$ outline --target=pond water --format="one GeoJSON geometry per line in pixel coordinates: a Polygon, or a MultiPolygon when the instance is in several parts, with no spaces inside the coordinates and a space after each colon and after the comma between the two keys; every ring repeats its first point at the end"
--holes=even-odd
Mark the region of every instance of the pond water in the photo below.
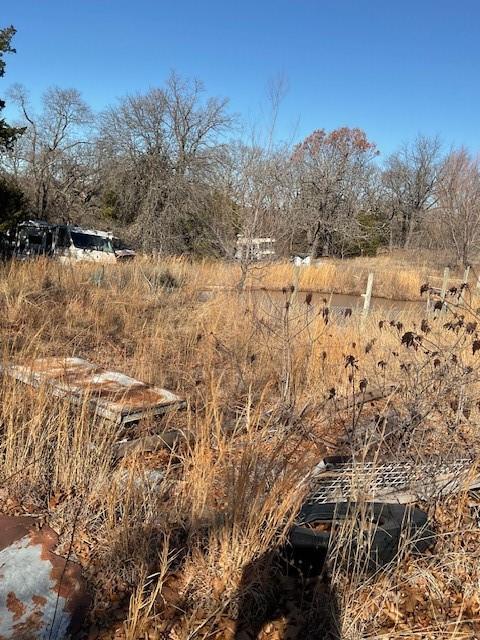
{"type": "MultiPolygon", "coordinates": [[[[300,291],[292,298],[290,292],[286,294],[279,290],[254,289],[245,291],[240,294],[246,301],[268,311],[275,309],[281,310],[288,299],[297,307],[307,306],[306,301],[307,291],[300,291]]],[[[329,305],[331,316],[344,316],[346,309],[352,310],[352,316],[361,313],[364,303],[364,297],[355,295],[333,294],[316,292],[311,294],[310,306],[314,311],[329,305]]],[[[413,314],[417,316],[425,314],[426,310],[426,301],[405,301],[371,297],[370,311],[383,313],[386,319],[395,319],[413,314]]],[[[222,290],[218,289],[206,292],[209,298],[222,290]]]]}

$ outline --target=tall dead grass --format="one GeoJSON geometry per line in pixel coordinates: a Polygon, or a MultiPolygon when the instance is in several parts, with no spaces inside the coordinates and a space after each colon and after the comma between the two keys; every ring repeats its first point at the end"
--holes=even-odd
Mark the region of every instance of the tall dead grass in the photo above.
{"type": "MultiPolygon", "coordinates": [[[[386,256],[373,259],[362,258],[347,260],[321,259],[310,265],[295,267],[292,263],[279,261],[269,264],[251,264],[245,283],[246,288],[263,288],[278,290],[293,282],[301,291],[311,291],[326,294],[338,294],[358,296],[365,292],[369,272],[374,272],[374,296],[394,300],[420,300],[420,288],[423,283],[428,282],[435,286],[440,286],[444,268],[427,263],[410,262],[386,256]]],[[[181,272],[196,280],[197,286],[208,288],[216,288],[220,287],[235,288],[241,280],[240,267],[234,263],[225,263],[204,261],[187,266],[176,264],[176,268],[181,272]]],[[[452,278],[460,279],[463,274],[452,271],[452,278]]]]}
{"type": "MultiPolygon", "coordinates": [[[[100,637],[177,637],[233,637],[228,621],[234,619],[245,582],[244,568],[283,542],[306,488],[300,481],[324,454],[350,450],[375,429],[377,414],[394,415],[401,428],[375,445],[386,456],[415,456],[473,449],[478,435],[478,369],[472,347],[476,329],[446,329],[446,315],[430,316],[426,327],[412,309],[385,323],[381,307],[366,319],[326,313],[321,303],[309,304],[302,295],[286,291],[273,299],[224,291],[204,296],[211,277],[234,284],[234,267],[170,260],[111,266],[85,265],[66,267],[47,261],[3,265],[0,272],[0,334],[3,364],[49,355],[76,355],[181,393],[188,398],[188,411],[165,417],[166,424],[196,434],[193,442],[182,442],[176,450],[131,456],[119,464],[113,459],[112,444],[118,435],[112,424],[91,417],[86,401],[80,408],[53,396],[46,387],[35,391],[3,375],[0,384],[0,497],[4,512],[36,514],[62,534],[60,551],[66,552],[73,532],[75,558],[83,564],[94,595],[91,617],[100,637]],[[364,388],[395,386],[394,394],[382,407],[343,410],[336,401],[360,399],[364,388]],[[151,469],[162,471],[162,482],[152,482],[151,469]]],[[[391,610],[390,595],[404,584],[401,564],[374,580],[364,577],[354,584],[339,576],[344,637],[381,637],[391,610]]],[[[427,584],[430,594],[447,580],[451,593],[457,576],[470,575],[459,592],[465,600],[479,578],[457,542],[443,558],[415,563],[410,583],[427,584]],[[447,557],[456,563],[450,575],[447,557]]],[[[342,282],[339,266],[311,267],[301,273],[300,288],[340,289],[363,278],[353,263],[342,282]]],[[[276,265],[262,275],[262,286],[290,286],[291,265],[276,265]]],[[[411,618],[399,614],[387,637],[402,637],[411,618]]],[[[444,524],[446,537],[453,540],[461,525],[450,520],[444,524]]],[[[420,283],[408,275],[403,291],[412,291],[420,283]]],[[[440,616],[430,621],[433,637],[439,637],[440,616]]],[[[402,286],[382,275],[397,295],[402,286]]],[[[454,619],[445,613],[443,633],[454,619]]],[[[399,612],[405,602],[395,600],[399,612]]]]}

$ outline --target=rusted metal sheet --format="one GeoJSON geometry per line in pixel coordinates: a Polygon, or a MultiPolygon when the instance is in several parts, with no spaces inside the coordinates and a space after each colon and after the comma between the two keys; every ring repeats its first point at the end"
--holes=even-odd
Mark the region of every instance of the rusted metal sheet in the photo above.
{"type": "Polygon", "coordinates": [[[80,566],[61,557],[51,551],[58,545],[58,538],[55,532],[47,526],[37,530],[34,518],[0,515],[0,640],[61,640],[71,633],[76,631],[81,624],[89,601],[80,566]]]}
{"type": "Polygon", "coordinates": [[[87,399],[96,414],[120,424],[139,420],[143,417],[162,414],[172,409],[184,407],[185,402],[171,391],[149,385],[121,373],[106,370],[81,358],[50,357],[37,359],[24,365],[10,365],[4,368],[4,372],[21,381],[35,387],[47,385],[55,395],[61,397],[69,397],[78,405],[87,399]]]}

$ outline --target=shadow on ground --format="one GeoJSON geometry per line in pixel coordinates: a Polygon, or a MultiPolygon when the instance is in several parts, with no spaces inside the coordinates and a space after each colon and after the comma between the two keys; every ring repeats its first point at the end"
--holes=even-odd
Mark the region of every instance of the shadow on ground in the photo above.
{"type": "MultiPolygon", "coordinates": [[[[301,573],[284,560],[285,554],[277,551],[270,551],[249,564],[244,570],[239,590],[238,614],[234,639],[239,640],[255,640],[262,637],[262,630],[267,631],[264,637],[269,637],[269,632],[277,631],[271,636],[288,640],[332,640],[340,638],[340,613],[337,599],[324,567],[324,557],[318,557],[313,559],[317,566],[311,566],[311,555],[300,559],[304,565],[308,562],[310,566],[301,573]]],[[[299,556],[294,557],[298,564],[299,556]]]]}

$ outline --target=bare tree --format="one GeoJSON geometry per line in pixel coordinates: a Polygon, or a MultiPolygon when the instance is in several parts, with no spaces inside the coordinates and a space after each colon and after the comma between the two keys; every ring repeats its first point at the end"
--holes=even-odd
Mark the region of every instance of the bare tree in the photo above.
{"type": "Polygon", "coordinates": [[[419,134],[412,144],[404,144],[400,150],[390,156],[387,160],[383,176],[391,224],[391,246],[397,240],[403,247],[407,248],[411,245],[415,232],[425,215],[436,203],[436,189],[441,163],[441,143],[437,137],[430,138],[419,134]]]}
{"type": "MultiPolygon", "coordinates": [[[[281,146],[272,149],[238,141],[229,145],[228,152],[221,176],[218,177],[217,187],[224,197],[224,201],[229,208],[232,228],[247,241],[261,235],[272,235],[277,238],[287,231],[284,218],[291,195],[289,176],[288,151],[281,146]]],[[[235,239],[230,235],[224,247],[226,255],[233,256],[235,251],[235,239]]]]}
{"type": "MultiPolygon", "coordinates": [[[[288,86],[284,75],[271,80],[267,87],[267,108],[265,125],[260,132],[256,125],[243,132],[242,139],[232,142],[228,147],[217,188],[222,195],[229,216],[223,216],[223,238],[219,240],[223,245],[224,253],[231,258],[235,255],[237,237],[241,235],[245,250],[236,255],[241,268],[241,277],[238,287],[243,288],[250,270],[261,268],[250,251],[259,237],[268,237],[276,240],[279,245],[289,235],[290,223],[287,213],[292,194],[289,159],[291,152],[288,143],[276,142],[276,128],[280,107],[288,86]]],[[[213,222],[213,234],[219,231],[217,218],[213,222]]]]}
{"type": "Polygon", "coordinates": [[[436,219],[431,221],[433,225],[440,223],[443,232],[443,236],[446,246],[454,251],[457,261],[465,267],[469,265],[473,252],[480,248],[480,167],[478,158],[472,158],[464,148],[452,152],[448,155],[442,168],[442,177],[437,186],[437,207],[434,212],[436,219]]]}
{"type": "Polygon", "coordinates": [[[221,161],[222,138],[232,126],[232,117],[228,114],[226,99],[205,98],[203,85],[198,81],[185,81],[172,73],[164,88],[152,89],[144,95],[128,96],[102,114],[98,144],[105,184],[104,194],[113,194],[117,216],[134,226],[143,248],[167,251],[188,251],[202,223],[201,214],[205,209],[205,199],[210,193],[209,185],[217,163],[221,161]]]}
{"type": "Polygon", "coordinates": [[[19,108],[22,123],[26,128],[26,132],[18,141],[13,151],[5,161],[28,194],[35,213],[41,218],[62,217],[69,217],[76,202],[80,207],[88,196],[89,170],[87,165],[86,148],[91,142],[89,129],[93,116],[77,89],[61,89],[55,86],[46,91],[42,99],[42,111],[37,116],[31,108],[25,89],[18,84],[12,91],[12,98],[19,108]]]}
{"type": "Polygon", "coordinates": [[[316,130],[295,148],[292,158],[292,163],[297,174],[296,214],[308,237],[311,256],[315,258],[321,254],[328,255],[332,252],[337,237],[343,235],[355,222],[357,213],[361,207],[362,195],[369,180],[372,159],[378,154],[375,144],[369,142],[364,132],[359,129],[341,128],[328,133],[324,130],[316,130]]]}

